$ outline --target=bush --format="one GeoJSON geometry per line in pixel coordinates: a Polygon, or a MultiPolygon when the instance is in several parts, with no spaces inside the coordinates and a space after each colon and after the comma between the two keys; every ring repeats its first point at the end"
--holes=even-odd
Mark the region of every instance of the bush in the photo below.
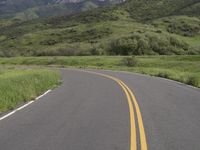
{"type": "Polygon", "coordinates": [[[183,36],[190,36],[190,37],[194,36],[198,34],[200,30],[200,23],[198,24],[199,23],[194,24],[196,23],[191,23],[183,21],[181,22],[177,22],[169,24],[167,31],[171,33],[174,33],[179,34],[183,36]]]}
{"type": "Polygon", "coordinates": [[[138,63],[138,61],[135,56],[131,56],[133,57],[124,57],[122,60],[122,65],[124,65],[129,67],[133,67],[137,65],[138,63]]]}
{"type": "Polygon", "coordinates": [[[100,55],[100,53],[96,47],[94,47],[90,49],[89,52],[91,55],[100,55]]]}
{"type": "Polygon", "coordinates": [[[134,32],[131,36],[118,38],[119,39],[114,39],[108,44],[107,53],[111,55],[142,55],[146,54],[149,55],[156,54],[165,55],[178,54],[176,55],[187,54],[191,52],[189,51],[195,51],[196,53],[196,50],[192,48],[186,43],[184,41],[180,40],[174,36],[171,36],[167,34],[154,32],[143,32],[145,33],[138,32],[134,32]]]}
{"type": "Polygon", "coordinates": [[[40,44],[43,45],[47,45],[51,46],[61,42],[63,41],[52,39],[46,39],[48,40],[41,41],[40,44]]]}

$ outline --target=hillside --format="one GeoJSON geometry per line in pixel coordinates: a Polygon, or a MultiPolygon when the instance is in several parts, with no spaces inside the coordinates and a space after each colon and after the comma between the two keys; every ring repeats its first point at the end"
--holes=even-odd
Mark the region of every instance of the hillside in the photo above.
{"type": "Polygon", "coordinates": [[[199,10],[200,2],[196,0],[179,0],[175,1],[169,0],[129,0],[122,4],[115,6],[106,7],[84,12],[80,14],[68,15],[64,15],[46,19],[37,19],[25,22],[21,22],[16,20],[0,20],[0,56],[17,56],[21,55],[25,56],[58,55],[130,55],[128,54],[141,55],[148,54],[152,55],[159,54],[163,55],[182,54],[200,54],[200,15],[199,10]]]}
{"type": "Polygon", "coordinates": [[[30,1],[24,0],[4,0],[0,2],[0,18],[12,18],[22,20],[29,20],[37,18],[61,15],[71,14],[88,10],[99,7],[100,6],[104,6],[121,2],[121,0],[111,0],[113,1],[107,0],[103,1],[99,0],[28,0],[30,1]]]}
{"type": "Polygon", "coordinates": [[[199,16],[200,14],[198,7],[199,9],[200,0],[175,0],[177,1],[171,0],[130,0],[126,2],[122,7],[130,13],[132,17],[141,20],[149,20],[166,16],[177,15],[192,15],[199,16]],[[193,10],[193,12],[189,10],[191,9],[193,10]],[[192,9],[193,7],[196,9],[192,9]]]}

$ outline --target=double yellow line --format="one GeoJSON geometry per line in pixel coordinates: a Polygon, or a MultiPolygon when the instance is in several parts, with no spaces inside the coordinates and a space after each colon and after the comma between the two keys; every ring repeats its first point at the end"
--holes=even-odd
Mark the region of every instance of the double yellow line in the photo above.
{"type": "Polygon", "coordinates": [[[94,74],[102,76],[110,79],[113,80],[119,84],[123,90],[127,98],[129,107],[130,115],[130,127],[131,125],[130,132],[131,130],[130,137],[130,150],[137,150],[137,144],[136,133],[136,125],[135,112],[136,112],[137,119],[139,131],[140,141],[140,148],[138,148],[138,149],[143,150],[148,150],[146,138],[143,122],[141,112],[139,106],[135,97],[133,93],[127,85],[122,81],[121,80],[109,75],[107,75],[100,73],[89,71],[83,71],[85,72],[94,74]],[[134,110],[135,107],[135,111],[134,110]]]}

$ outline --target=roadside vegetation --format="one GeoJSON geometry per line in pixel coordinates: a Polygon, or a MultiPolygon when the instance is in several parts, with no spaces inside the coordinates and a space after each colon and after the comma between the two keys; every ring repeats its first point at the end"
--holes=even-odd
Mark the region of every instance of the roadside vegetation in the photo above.
{"type": "Polygon", "coordinates": [[[47,90],[55,87],[59,84],[60,80],[60,78],[59,73],[51,70],[43,69],[15,69],[15,67],[7,68],[9,67],[1,67],[0,70],[0,113],[9,110],[14,109],[15,107],[20,105],[30,100],[32,100],[47,90]]]}
{"type": "Polygon", "coordinates": [[[157,76],[174,80],[184,83],[192,85],[200,88],[200,55],[188,56],[177,56],[172,56],[75,56],[67,57],[61,56],[63,57],[24,57],[2,58],[0,60],[0,65],[15,65],[13,66],[20,65],[41,65],[45,66],[66,67],[86,68],[101,69],[119,70],[148,74],[153,76],[157,76]]]}

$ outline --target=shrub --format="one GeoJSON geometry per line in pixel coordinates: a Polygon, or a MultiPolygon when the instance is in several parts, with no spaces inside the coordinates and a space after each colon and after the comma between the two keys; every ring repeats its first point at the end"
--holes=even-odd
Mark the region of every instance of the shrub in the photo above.
{"type": "Polygon", "coordinates": [[[47,45],[51,46],[61,42],[63,42],[58,40],[52,39],[46,39],[48,40],[41,41],[40,44],[43,45],[47,45]]]}
{"type": "Polygon", "coordinates": [[[107,53],[111,55],[135,55],[154,54],[167,55],[176,54],[180,55],[183,54],[187,54],[191,52],[189,51],[193,51],[196,52],[196,50],[192,48],[186,43],[184,41],[180,40],[174,36],[171,36],[167,34],[162,33],[148,32],[143,32],[145,33],[139,32],[133,32],[131,36],[118,38],[119,39],[114,39],[108,44],[107,53]]]}
{"type": "Polygon", "coordinates": [[[199,21],[195,19],[191,19],[185,18],[185,21],[183,20],[184,18],[178,18],[176,19],[178,20],[174,21],[168,25],[167,31],[171,33],[174,33],[179,34],[183,36],[190,36],[190,37],[194,36],[198,34],[200,30],[200,21],[199,21]]]}
{"type": "Polygon", "coordinates": [[[123,37],[125,38],[120,38],[115,40],[115,39],[110,42],[107,50],[108,54],[115,55],[126,55],[137,54],[135,55],[139,54],[134,50],[137,50],[138,41],[134,39],[132,39],[129,37],[123,37]]]}
{"type": "Polygon", "coordinates": [[[96,47],[94,47],[90,49],[89,52],[91,55],[100,55],[100,53],[96,47]]]}
{"type": "Polygon", "coordinates": [[[130,56],[132,57],[124,57],[122,60],[122,65],[128,66],[129,67],[133,67],[137,65],[138,63],[138,61],[135,56],[130,56]]]}

